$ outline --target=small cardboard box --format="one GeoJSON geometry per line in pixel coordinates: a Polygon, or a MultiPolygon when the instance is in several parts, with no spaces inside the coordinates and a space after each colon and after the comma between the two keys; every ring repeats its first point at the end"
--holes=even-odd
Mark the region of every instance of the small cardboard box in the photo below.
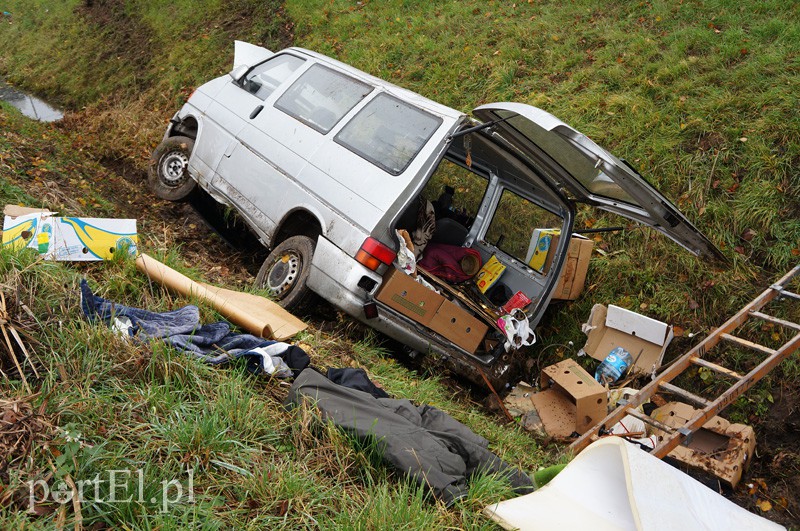
{"type": "MultiPolygon", "coordinates": [[[[716,415],[707,422],[682,445],[677,447],[670,452],[669,456],[691,468],[708,473],[723,480],[735,488],[755,451],[755,434],[752,427],[742,424],[734,424],[716,415]]],[[[671,402],[653,411],[651,417],[673,428],[680,428],[697,414],[698,410],[687,404],[679,402],[671,402]]],[[[663,437],[664,433],[657,429],[653,433],[658,437],[663,437]]]]}
{"type": "Polygon", "coordinates": [[[452,302],[444,300],[433,317],[429,325],[431,329],[440,334],[468,352],[473,354],[488,331],[488,326],[452,302]]]}
{"type": "Polygon", "coordinates": [[[621,347],[628,351],[635,361],[632,371],[641,374],[648,374],[661,366],[666,349],[673,337],[673,326],[611,304],[607,307],[597,303],[592,309],[588,321],[581,327],[587,335],[587,342],[580,351],[601,362],[615,347],[621,347]]]}
{"type": "Polygon", "coordinates": [[[410,318],[419,323],[428,326],[445,298],[419,283],[403,272],[393,267],[384,275],[384,281],[376,295],[377,299],[410,318]]]}
{"type": "Polygon", "coordinates": [[[567,438],[575,432],[583,434],[608,414],[608,399],[606,389],[601,385],[573,359],[566,359],[558,363],[544,368],[541,373],[541,392],[531,395],[531,400],[538,414],[545,431],[550,437],[567,438]]]}
{"type": "Polygon", "coordinates": [[[125,252],[133,256],[137,251],[137,224],[135,219],[92,218],[72,217],[57,217],[53,212],[9,205],[4,210],[4,218],[2,244],[17,249],[28,247],[37,250],[44,259],[64,261],[93,261],[110,259],[120,252],[125,252]]]}
{"type": "Polygon", "coordinates": [[[482,294],[485,293],[490,287],[494,285],[506,269],[506,266],[499,261],[495,255],[491,255],[493,256],[484,264],[475,277],[475,282],[482,294]]]}
{"type": "MultiPolygon", "coordinates": [[[[567,257],[561,273],[559,282],[553,293],[553,299],[562,300],[574,300],[583,292],[593,246],[592,240],[580,235],[572,234],[570,241],[567,257]]],[[[544,268],[544,272],[548,272],[554,259],[555,253],[549,253],[544,268]]],[[[557,247],[560,234],[555,234],[550,244],[553,249],[557,247]]]]}
{"type": "Polygon", "coordinates": [[[526,263],[533,269],[541,273],[545,271],[545,269],[550,249],[556,247],[553,241],[553,237],[561,233],[559,229],[536,228],[533,231],[526,256],[526,263]]]}

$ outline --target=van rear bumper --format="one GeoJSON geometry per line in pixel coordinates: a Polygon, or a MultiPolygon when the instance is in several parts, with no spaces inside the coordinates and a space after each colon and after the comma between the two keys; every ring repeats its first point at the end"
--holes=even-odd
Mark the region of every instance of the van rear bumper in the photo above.
{"type": "Polygon", "coordinates": [[[498,359],[491,355],[477,356],[464,350],[420,324],[414,322],[380,302],[378,316],[371,319],[366,318],[363,307],[366,302],[373,300],[382,280],[381,276],[363,266],[324,237],[320,236],[315,250],[308,282],[310,288],[337,308],[378,331],[398,341],[421,354],[432,355],[457,373],[480,385],[484,385],[480,372],[484,371],[489,378],[502,387],[503,377],[510,366],[510,359],[498,359]],[[375,287],[368,292],[357,284],[365,276],[375,281],[375,287]]]}

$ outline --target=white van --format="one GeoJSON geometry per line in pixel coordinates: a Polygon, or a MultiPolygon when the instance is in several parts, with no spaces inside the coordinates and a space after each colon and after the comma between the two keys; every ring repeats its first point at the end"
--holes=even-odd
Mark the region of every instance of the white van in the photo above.
{"type": "Polygon", "coordinates": [[[293,47],[276,53],[237,41],[233,72],[200,86],[172,119],[163,140],[152,155],[149,182],[158,197],[178,201],[200,192],[238,213],[265,247],[272,249],[256,279],[259,286],[268,287],[287,309],[297,309],[315,293],[348,314],[472,380],[482,382],[484,373],[495,385],[505,383],[524,358],[523,349],[504,348],[505,339],[496,322],[507,297],[521,291],[531,302],[525,311],[531,330],[540,322],[565,263],[570,238],[561,238],[549,252],[549,270],[531,266],[531,237],[535,229],[550,228],[572,235],[576,204],[580,201],[654,227],[694,254],[724,259],[719,250],[631,167],[545,111],[520,103],[493,103],[476,108],[471,117],[312,51],[293,47]],[[395,261],[399,247],[396,228],[419,233],[432,242],[470,250],[484,264],[493,257],[506,268],[490,291],[482,293],[472,280],[449,284],[427,277],[440,291],[439,295],[396,272],[395,261]]]}

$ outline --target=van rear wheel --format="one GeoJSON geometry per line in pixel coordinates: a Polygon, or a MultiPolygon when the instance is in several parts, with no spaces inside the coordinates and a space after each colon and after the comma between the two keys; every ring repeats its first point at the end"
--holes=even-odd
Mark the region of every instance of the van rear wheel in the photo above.
{"type": "Polygon", "coordinates": [[[148,170],[148,182],[155,195],[162,199],[173,201],[180,201],[186,199],[196,186],[196,182],[191,177],[188,172],[188,161],[194,145],[194,140],[188,137],[180,136],[176,136],[165,139],[151,154],[148,170]]]}
{"type": "Polygon", "coordinates": [[[270,290],[282,307],[290,311],[302,309],[313,297],[313,292],[308,288],[307,283],[315,246],[315,242],[307,236],[299,235],[288,238],[275,247],[266,258],[256,278],[256,286],[270,290]]]}

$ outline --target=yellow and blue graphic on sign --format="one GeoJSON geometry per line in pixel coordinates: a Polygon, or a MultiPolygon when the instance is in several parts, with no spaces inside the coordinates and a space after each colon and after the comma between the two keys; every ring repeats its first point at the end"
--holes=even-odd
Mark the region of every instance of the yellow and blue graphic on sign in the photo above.
{"type": "Polygon", "coordinates": [[[560,234],[560,229],[540,229],[538,228],[533,231],[528,251],[527,260],[529,266],[533,269],[539,272],[543,272],[551,245],[553,237],[560,234]]]}
{"type": "Polygon", "coordinates": [[[90,253],[98,259],[109,259],[121,251],[135,256],[137,236],[135,232],[115,232],[116,227],[105,227],[97,226],[104,221],[120,221],[118,220],[86,219],[71,217],[60,218],[60,222],[71,227],[83,247],[79,250],[83,254],[90,253]],[[90,220],[95,224],[89,223],[90,220]]]}
{"type": "Polygon", "coordinates": [[[36,232],[37,226],[39,219],[37,215],[31,219],[25,219],[21,217],[16,219],[6,218],[6,222],[3,227],[2,242],[4,246],[10,246],[15,249],[22,249],[30,244],[36,232]],[[12,224],[7,223],[10,219],[12,224]]]}
{"type": "Polygon", "coordinates": [[[4,224],[3,245],[11,245],[17,249],[28,247],[35,249],[46,259],[73,261],[89,261],[110,259],[120,254],[136,255],[138,238],[135,219],[82,218],[78,217],[55,217],[50,213],[36,213],[13,218],[6,216],[4,224]]]}

